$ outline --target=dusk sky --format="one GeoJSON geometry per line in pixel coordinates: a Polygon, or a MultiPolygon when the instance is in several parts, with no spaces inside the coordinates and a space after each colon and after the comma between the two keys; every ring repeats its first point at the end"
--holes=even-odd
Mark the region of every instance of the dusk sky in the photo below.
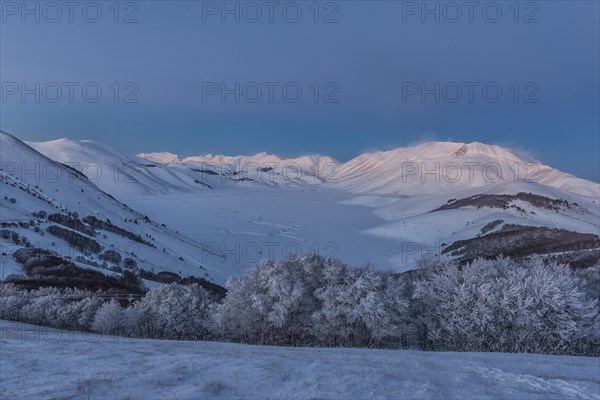
{"type": "Polygon", "coordinates": [[[71,11],[59,2],[46,8],[44,2],[1,2],[0,55],[0,78],[2,85],[0,128],[24,140],[42,141],[63,137],[98,140],[130,153],[165,151],[186,155],[213,153],[251,154],[263,151],[289,156],[311,153],[327,154],[344,161],[366,151],[384,150],[428,140],[476,141],[504,145],[526,151],[546,164],[590,180],[600,181],[600,2],[592,1],[487,2],[479,2],[471,10],[461,3],[372,1],[301,2],[272,4],[272,9],[260,2],[123,1],[116,8],[113,1],[83,2],[71,11]]]}

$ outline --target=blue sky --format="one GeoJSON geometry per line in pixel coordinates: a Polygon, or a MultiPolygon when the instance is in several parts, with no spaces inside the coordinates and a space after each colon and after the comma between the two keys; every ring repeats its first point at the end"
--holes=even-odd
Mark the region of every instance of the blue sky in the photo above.
{"type": "Polygon", "coordinates": [[[151,1],[121,2],[115,10],[113,1],[83,2],[74,10],[49,8],[36,10],[35,2],[28,2],[29,14],[20,2],[2,2],[0,37],[0,78],[2,85],[0,128],[27,140],[47,140],[64,137],[99,140],[131,153],[166,150],[185,155],[212,153],[245,154],[266,151],[288,156],[321,152],[345,161],[365,151],[387,149],[427,140],[477,141],[510,146],[530,152],[541,161],[584,178],[600,181],[600,64],[599,1],[548,1],[526,2],[481,2],[472,10],[453,2],[426,2],[433,13],[427,13],[421,2],[367,1],[301,2],[278,2],[271,11],[260,3],[227,1],[228,15],[221,2],[179,1],[151,1]],[[92,102],[97,87],[103,92],[97,102],[92,102]]]}

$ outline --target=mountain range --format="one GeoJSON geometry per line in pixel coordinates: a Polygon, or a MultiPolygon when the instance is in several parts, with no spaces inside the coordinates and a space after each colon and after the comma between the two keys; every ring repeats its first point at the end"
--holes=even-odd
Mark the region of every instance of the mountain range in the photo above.
{"type": "Polygon", "coordinates": [[[24,142],[3,131],[0,135],[0,195],[4,276],[20,272],[11,251],[28,244],[60,251],[80,265],[109,273],[120,273],[125,259],[147,272],[199,276],[223,285],[229,276],[237,276],[263,258],[279,258],[289,253],[313,252],[337,257],[353,265],[369,263],[377,268],[401,272],[414,268],[421,257],[455,258],[465,262],[477,257],[540,255],[583,268],[600,260],[600,185],[554,169],[525,154],[504,147],[479,143],[430,142],[383,152],[365,153],[345,163],[317,154],[288,159],[265,153],[248,156],[209,155],[185,157],[167,152],[129,155],[103,143],[62,139],[46,142],[24,142]]]}

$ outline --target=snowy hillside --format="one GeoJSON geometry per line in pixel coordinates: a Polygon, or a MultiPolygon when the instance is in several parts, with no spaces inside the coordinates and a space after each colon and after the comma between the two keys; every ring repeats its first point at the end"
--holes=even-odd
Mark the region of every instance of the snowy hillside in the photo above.
{"type": "Polygon", "coordinates": [[[127,155],[101,143],[90,141],[75,141],[67,139],[60,139],[43,143],[27,143],[32,147],[43,154],[56,161],[67,164],[84,173],[100,188],[106,192],[124,196],[168,193],[172,190],[180,192],[188,192],[199,186],[194,180],[196,179],[192,171],[184,171],[177,169],[154,168],[157,164],[135,156],[127,155]]]}
{"type": "MultiPolygon", "coordinates": [[[[490,248],[490,243],[515,241],[525,233],[543,242],[554,241],[561,245],[543,252],[571,260],[597,256],[598,242],[577,234],[598,235],[600,228],[600,185],[558,171],[516,151],[503,147],[478,143],[431,142],[390,151],[363,154],[343,164],[323,155],[286,159],[264,153],[248,156],[230,156],[214,155],[183,157],[170,153],[155,153],[130,156],[96,142],[61,140],[30,145],[57,161],[73,163],[101,188],[122,201],[223,254],[212,260],[232,273],[252,265],[260,258],[279,258],[288,251],[301,252],[317,251],[326,256],[337,256],[352,264],[371,263],[380,268],[400,271],[412,268],[418,258],[428,255],[469,258],[465,254],[481,242],[490,248]],[[574,242],[586,242],[576,255],[572,255],[574,242]],[[100,178],[93,166],[85,169],[85,165],[98,165],[102,171],[100,178]],[[482,200],[468,200],[481,194],[487,196],[482,200]],[[497,195],[513,197],[498,202],[497,195]],[[566,203],[557,206],[556,199],[566,203]]],[[[520,249],[519,254],[536,253],[537,244],[528,249],[520,249]]],[[[490,250],[506,254],[510,249],[498,247],[490,250]]]]}
{"type": "MultiPolygon", "coordinates": [[[[232,272],[210,268],[207,257],[219,255],[218,250],[206,250],[198,243],[155,221],[151,218],[132,209],[101,190],[87,178],[74,169],[51,160],[9,134],[0,132],[0,156],[2,163],[0,173],[0,221],[2,225],[1,245],[4,253],[10,255],[18,248],[28,243],[33,247],[50,249],[77,262],[82,266],[99,268],[110,274],[119,270],[124,259],[130,259],[129,264],[151,272],[170,271],[184,276],[193,275],[223,282],[232,272]]],[[[3,264],[2,277],[22,271],[13,258],[9,256],[3,264]]],[[[115,158],[124,156],[103,146],[104,153],[115,158]]],[[[69,142],[57,141],[63,146],[69,142]]],[[[85,153],[78,153],[80,157],[86,157],[85,153]]]]}
{"type": "Polygon", "coordinates": [[[463,399],[507,398],[524,399],[600,399],[599,359],[586,357],[491,353],[449,353],[391,350],[351,349],[291,348],[222,343],[155,340],[138,340],[63,331],[31,325],[1,321],[0,369],[4,376],[0,384],[0,396],[5,399],[28,398],[174,398],[181,399],[214,398],[240,399],[244,398],[291,399],[323,398],[350,399],[448,398],[463,399]]]}

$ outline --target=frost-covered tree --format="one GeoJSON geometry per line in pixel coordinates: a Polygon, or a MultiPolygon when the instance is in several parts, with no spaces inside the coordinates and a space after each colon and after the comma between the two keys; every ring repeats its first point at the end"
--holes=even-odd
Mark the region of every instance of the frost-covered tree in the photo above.
{"type": "Polygon", "coordinates": [[[150,290],[142,300],[134,305],[132,312],[135,319],[133,325],[135,334],[143,336],[177,339],[203,339],[209,336],[209,321],[211,313],[215,305],[215,298],[203,288],[196,284],[186,286],[174,283],[169,285],[150,290]]]}
{"type": "Polygon", "coordinates": [[[0,318],[2,319],[20,321],[22,317],[21,311],[29,302],[30,297],[29,292],[19,289],[14,284],[2,284],[0,287],[0,318]]]}
{"type": "Polygon", "coordinates": [[[34,290],[27,290],[21,289],[12,284],[1,284],[0,289],[0,318],[19,321],[65,329],[89,330],[96,313],[103,301],[91,292],[74,289],[61,290],[54,288],[42,288],[34,290]]]}
{"type": "Polygon", "coordinates": [[[328,345],[365,346],[372,346],[378,344],[382,339],[398,335],[407,306],[402,297],[402,282],[397,278],[385,274],[379,273],[368,267],[357,269],[350,269],[338,261],[327,263],[324,272],[324,285],[316,291],[316,296],[322,303],[321,309],[314,313],[315,329],[319,334],[323,343],[328,345]]]}
{"type": "Polygon", "coordinates": [[[518,261],[502,258],[491,260],[478,259],[466,265],[446,261],[424,260],[416,270],[401,274],[381,273],[369,267],[350,268],[338,260],[309,255],[304,257],[287,257],[278,261],[266,261],[248,270],[243,278],[230,280],[228,293],[221,303],[210,293],[196,284],[187,286],[175,283],[153,289],[131,307],[123,307],[114,300],[106,302],[108,293],[69,289],[45,288],[26,290],[12,284],[0,284],[0,318],[15,320],[65,329],[90,330],[107,334],[176,339],[200,339],[213,338],[256,343],[290,345],[416,347],[432,350],[562,353],[600,355],[600,312],[599,301],[600,267],[578,270],[545,261],[539,258],[518,261]]]}
{"type": "Polygon", "coordinates": [[[321,307],[313,314],[314,328],[322,344],[331,346],[348,345],[353,335],[356,328],[353,324],[353,318],[350,313],[353,304],[350,293],[353,283],[353,279],[347,266],[338,260],[333,260],[327,264],[323,272],[323,286],[317,289],[315,294],[321,303],[321,307]]]}
{"type": "Polygon", "coordinates": [[[228,283],[228,294],[219,307],[215,319],[216,332],[230,339],[256,343],[287,344],[295,345],[315,343],[316,339],[312,327],[312,314],[321,306],[314,293],[321,283],[324,259],[316,255],[309,255],[299,258],[289,256],[279,261],[263,261],[259,266],[247,270],[243,279],[233,278],[228,283]]]}
{"type": "Polygon", "coordinates": [[[293,308],[297,306],[303,293],[302,283],[294,278],[294,272],[284,261],[263,261],[259,266],[248,270],[243,279],[232,278],[228,283],[229,293],[219,308],[216,323],[220,331],[227,337],[254,343],[275,343],[281,341],[285,335],[285,329],[293,312],[293,308]]]}
{"type": "Polygon", "coordinates": [[[532,352],[567,352],[574,344],[600,333],[599,331],[594,332],[593,322],[598,313],[598,304],[596,300],[589,299],[580,284],[579,279],[569,267],[553,263],[545,264],[540,258],[525,261],[522,266],[509,266],[510,262],[503,263],[502,277],[497,280],[497,287],[495,291],[498,301],[496,324],[500,333],[493,348],[499,351],[532,352]]]}
{"type": "Polygon", "coordinates": [[[64,295],[67,299],[72,298],[71,300],[67,301],[62,309],[58,313],[62,325],[71,329],[87,331],[90,330],[97,312],[104,303],[104,300],[87,292],[75,290],[64,295]]]}
{"type": "Polygon", "coordinates": [[[131,325],[132,321],[131,314],[128,310],[124,308],[115,300],[112,300],[103,304],[96,313],[91,329],[95,332],[103,334],[118,335],[126,335],[131,329],[131,325]]]}
{"type": "Polygon", "coordinates": [[[596,299],[600,303],[600,265],[590,267],[586,268],[580,268],[575,270],[576,274],[580,280],[580,285],[583,290],[587,293],[588,297],[596,299]]]}
{"type": "Polygon", "coordinates": [[[581,283],[573,271],[566,266],[544,263],[540,258],[517,262],[502,258],[495,260],[477,260],[465,266],[450,263],[441,268],[432,268],[424,279],[416,282],[413,297],[424,312],[423,320],[427,327],[427,335],[437,350],[536,352],[546,352],[559,353],[572,351],[574,344],[588,341],[599,334],[593,324],[598,315],[598,302],[589,298],[581,288],[581,283]]]}
{"type": "Polygon", "coordinates": [[[21,310],[21,319],[32,324],[43,325],[59,328],[70,328],[63,323],[60,315],[61,311],[65,306],[65,302],[58,289],[50,288],[42,288],[35,292],[30,294],[30,301],[21,310]]]}

